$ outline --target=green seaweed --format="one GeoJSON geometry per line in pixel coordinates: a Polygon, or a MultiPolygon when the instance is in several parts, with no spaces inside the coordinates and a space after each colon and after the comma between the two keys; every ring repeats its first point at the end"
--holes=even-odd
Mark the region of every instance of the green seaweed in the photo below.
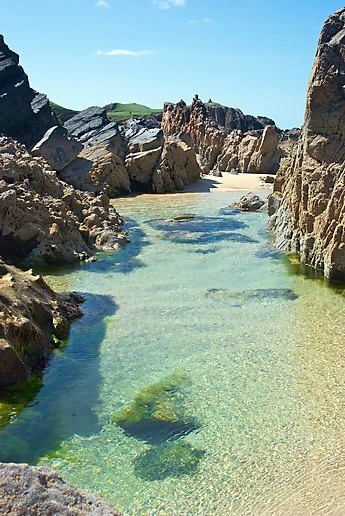
{"type": "Polygon", "coordinates": [[[15,416],[21,412],[36,396],[43,384],[42,381],[42,375],[40,372],[36,372],[25,382],[11,386],[5,387],[0,390],[0,428],[7,426],[15,416]]]}
{"type": "Polygon", "coordinates": [[[183,390],[189,383],[188,377],[181,375],[174,375],[158,383],[152,385],[140,391],[129,405],[123,408],[114,418],[114,422],[124,430],[129,435],[138,439],[154,444],[159,444],[170,439],[176,439],[186,435],[200,427],[195,418],[190,417],[185,414],[184,405],[184,394],[183,390]]]}
{"type": "Polygon", "coordinates": [[[194,448],[191,444],[182,442],[164,444],[150,449],[134,460],[134,470],[136,475],[144,480],[150,481],[163,480],[168,477],[180,477],[186,475],[192,476],[197,473],[199,462],[204,455],[205,451],[194,448]]]}

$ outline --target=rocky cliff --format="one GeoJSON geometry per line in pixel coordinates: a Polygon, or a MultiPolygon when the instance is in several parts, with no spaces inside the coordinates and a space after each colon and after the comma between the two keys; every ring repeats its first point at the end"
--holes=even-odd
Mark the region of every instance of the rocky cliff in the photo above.
{"type": "Polygon", "coordinates": [[[34,158],[27,152],[26,148],[10,139],[2,137],[0,141],[0,256],[6,260],[18,264],[70,262],[83,260],[94,254],[97,249],[114,249],[127,241],[120,229],[122,220],[109,203],[109,199],[106,195],[96,196],[76,190],[59,179],[56,174],[42,158],[34,158]]]}
{"type": "Polygon", "coordinates": [[[324,271],[325,277],[345,279],[345,94],[345,7],[333,15],[326,21],[321,33],[309,84],[304,126],[298,145],[290,158],[283,163],[275,182],[274,193],[270,200],[270,227],[274,230],[278,246],[287,250],[300,253],[302,261],[324,271]]]}
{"type": "Polygon", "coordinates": [[[8,266],[0,258],[0,387],[24,381],[29,378],[34,368],[46,360],[54,348],[56,341],[66,339],[68,335],[69,327],[71,322],[82,315],[79,306],[82,301],[81,297],[75,294],[64,295],[53,292],[46,284],[40,276],[34,276],[31,271],[24,272],[12,266],[8,266]]]}
{"type": "Polygon", "coordinates": [[[11,51],[5,43],[2,35],[0,35],[0,134],[12,137],[18,141],[25,144],[30,148],[40,140],[48,129],[58,123],[51,110],[49,102],[46,96],[37,92],[30,87],[29,80],[23,69],[19,64],[19,57],[15,52],[11,51]]]}
{"type": "Polygon", "coordinates": [[[57,474],[46,469],[33,467],[23,464],[0,464],[0,513],[15,516],[31,515],[40,516],[54,515],[67,516],[78,516],[89,514],[96,516],[115,516],[119,514],[102,501],[91,495],[81,492],[70,486],[57,474]]]}
{"type": "Polygon", "coordinates": [[[162,126],[165,136],[176,135],[191,145],[200,157],[204,172],[208,172],[214,169],[218,171],[229,172],[233,170],[242,173],[250,172],[255,173],[277,173],[281,160],[289,151],[292,138],[290,138],[276,127],[274,121],[265,117],[255,117],[251,115],[245,115],[238,109],[230,108],[210,102],[205,104],[196,96],[189,108],[183,100],[176,104],[167,103],[164,107],[162,126]],[[281,145],[284,134],[285,144],[281,145]]]}

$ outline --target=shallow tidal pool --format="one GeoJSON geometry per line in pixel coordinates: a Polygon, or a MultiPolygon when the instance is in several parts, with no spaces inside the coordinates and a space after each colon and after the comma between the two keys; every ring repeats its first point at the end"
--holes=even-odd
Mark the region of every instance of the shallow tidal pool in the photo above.
{"type": "Polygon", "coordinates": [[[125,219],[132,243],[117,253],[102,254],[98,261],[47,279],[52,285],[86,293],[85,317],[73,325],[68,345],[55,353],[44,373],[42,387],[29,405],[0,429],[0,461],[29,462],[54,469],[73,485],[100,496],[125,514],[199,515],[210,514],[345,514],[345,292],[295,272],[296,268],[270,246],[265,214],[239,213],[222,209],[238,198],[239,193],[215,193],[162,196],[145,196],[117,200],[116,206],[125,219]]]}

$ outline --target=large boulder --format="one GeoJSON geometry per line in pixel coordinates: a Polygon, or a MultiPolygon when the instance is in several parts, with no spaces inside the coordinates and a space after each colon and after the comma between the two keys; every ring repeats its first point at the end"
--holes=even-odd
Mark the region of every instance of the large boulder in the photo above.
{"type": "Polygon", "coordinates": [[[82,111],[77,114],[66,122],[64,126],[67,130],[69,135],[84,144],[97,135],[101,129],[103,129],[109,122],[105,109],[95,106],[93,106],[82,111]]]}
{"type": "Polygon", "coordinates": [[[119,514],[102,501],[91,495],[81,492],[70,486],[57,474],[46,469],[34,467],[24,464],[0,464],[0,513],[15,516],[29,515],[44,516],[48,515],[71,516],[81,516],[87,514],[98,516],[115,516],[119,514]]]}
{"type": "Polygon", "coordinates": [[[68,137],[68,133],[66,129],[60,126],[54,126],[47,131],[43,137],[34,147],[31,152],[32,156],[42,157],[55,171],[60,171],[73,161],[83,148],[82,144],[72,138],[68,137]]]}
{"type": "Polygon", "coordinates": [[[102,195],[98,197],[75,189],[58,179],[57,175],[42,158],[34,158],[27,152],[26,148],[7,138],[0,138],[0,256],[17,264],[71,262],[87,259],[94,254],[97,249],[115,249],[126,241],[120,229],[122,220],[110,205],[108,196],[102,195]]]}
{"type": "Polygon", "coordinates": [[[183,190],[185,186],[199,179],[202,171],[197,161],[195,151],[185,143],[180,140],[171,138],[166,141],[159,165],[153,175],[153,193],[168,193],[183,190]]]}
{"type": "Polygon", "coordinates": [[[27,76],[23,69],[19,64],[19,56],[14,52],[5,44],[3,36],[0,34],[0,135],[9,136],[26,145],[30,148],[36,144],[43,136],[49,128],[57,124],[56,118],[53,114],[48,100],[46,96],[37,92],[30,87],[29,81],[27,76]]]}
{"type": "Polygon", "coordinates": [[[128,174],[122,160],[115,154],[107,149],[110,147],[100,144],[96,145],[88,147],[82,150],[77,159],[64,169],[59,175],[62,180],[80,190],[92,192],[99,194],[102,190],[106,190],[111,197],[120,193],[130,193],[131,191],[128,174]]]}
{"type": "Polygon", "coordinates": [[[150,129],[143,128],[128,140],[128,144],[129,152],[132,153],[142,152],[154,149],[163,146],[164,142],[164,138],[162,130],[158,128],[154,128],[150,129]]]}
{"type": "Polygon", "coordinates": [[[102,146],[123,160],[127,152],[126,142],[121,133],[118,124],[114,122],[110,122],[94,134],[86,143],[86,147],[102,146]]]}
{"type": "Polygon", "coordinates": [[[269,202],[270,226],[275,232],[277,245],[286,250],[300,253],[302,261],[324,271],[325,277],[345,280],[345,183],[344,174],[345,152],[345,96],[345,7],[328,18],[322,30],[308,88],[305,121],[300,140],[291,156],[283,162],[276,179],[273,196],[269,202]]]}
{"type": "Polygon", "coordinates": [[[0,259],[0,288],[1,292],[0,303],[0,387],[24,381],[29,378],[33,369],[50,355],[55,346],[55,342],[67,338],[70,322],[82,315],[79,306],[82,300],[80,296],[73,294],[65,295],[57,294],[50,289],[40,276],[34,276],[31,271],[24,272],[12,266],[7,265],[0,259]]]}
{"type": "Polygon", "coordinates": [[[154,172],[158,165],[162,152],[162,148],[158,146],[158,148],[142,152],[134,153],[127,155],[125,162],[131,184],[134,190],[150,192],[152,191],[152,180],[154,172]]]}

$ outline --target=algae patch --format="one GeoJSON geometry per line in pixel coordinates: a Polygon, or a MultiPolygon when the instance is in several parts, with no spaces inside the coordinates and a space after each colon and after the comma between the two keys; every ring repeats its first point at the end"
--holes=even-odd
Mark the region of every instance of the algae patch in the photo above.
{"type": "Polygon", "coordinates": [[[33,401],[43,384],[42,381],[42,373],[34,373],[26,382],[19,384],[2,388],[0,394],[0,428],[7,426],[17,414],[18,414],[32,401],[33,401]]]}
{"type": "Polygon", "coordinates": [[[163,480],[168,477],[180,477],[186,475],[192,476],[197,473],[199,462],[204,455],[205,451],[197,449],[188,443],[181,442],[170,443],[151,448],[143,454],[135,459],[134,464],[134,470],[136,475],[144,480],[150,481],[163,480]]]}
{"type": "Polygon", "coordinates": [[[185,395],[185,389],[188,385],[189,381],[187,377],[183,375],[175,375],[143,389],[138,393],[130,404],[122,409],[114,418],[114,422],[124,430],[129,435],[145,442],[156,445],[160,444],[166,441],[180,438],[198,429],[199,425],[196,419],[186,414],[184,405],[185,395]]]}

